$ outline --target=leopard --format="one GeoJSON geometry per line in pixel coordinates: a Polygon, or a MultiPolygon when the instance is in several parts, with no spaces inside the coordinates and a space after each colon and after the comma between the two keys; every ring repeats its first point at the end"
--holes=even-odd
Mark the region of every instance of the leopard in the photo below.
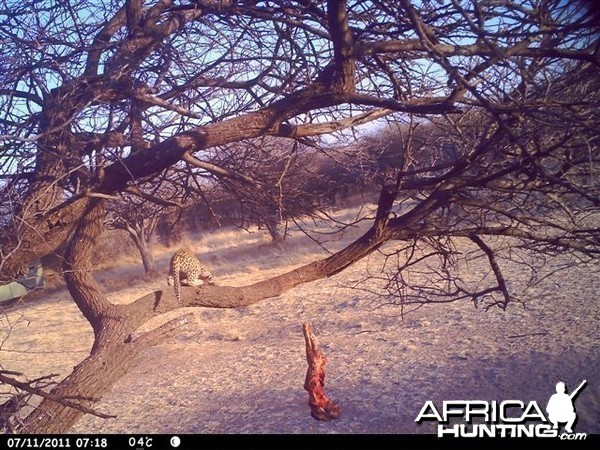
{"type": "Polygon", "coordinates": [[[181,304],[180,289],[180,285],[195,286],[199,286],[203,285],[205,281],[209,284],[214,285],[215,283],[214,278],[210,271],[189,250],[181,249],[174,253],[171,258],[169,274],[167,280],[169,286],[174,286],[175,295],[179,304],[181,304]]]}

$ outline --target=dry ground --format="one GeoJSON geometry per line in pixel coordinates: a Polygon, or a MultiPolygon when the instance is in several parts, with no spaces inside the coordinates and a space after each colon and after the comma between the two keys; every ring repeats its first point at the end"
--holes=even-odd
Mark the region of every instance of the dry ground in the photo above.
{"type": "MultiPolygon", "coordinates": [[[[376,271],[381,255],[373,255],[334,277],[314,282],[253,306],[231,310],[188,308],[170,314],[168,318],[193,311],[197,324],[139,356],[133,367],[96,406],[97,410],[119,416],[108,420],[85,416],[72,431],[76,433],[432,433],[433,424],[415,424],[415,418],[426,401],[461,400],[536,400],[544,408],[558,380],[564,380],[571,389],[587,378],[588,384],[576,400],[579,432],[600,433],[600,303],[597,298],[600,287],[598,268],[574,269],[528,292],[525,305],[514,304],[505,311],[477,309],[469,302],[424,307],[401,317],[399,306],[386,305],[375,295],[347,288],[368,269],[376,271]],[[311,419],[303,386],[306,364],[301,322],[310,321],[328,359],[326,392],[344,408],[340,419],[326,424],[311,419]]],[[[50,373],[68,374],[73,366],[85,357],[92,343],[92,331],[63,289],[32,305],[14,309],[1,318],[0,367],[25,372],[31,378],[50,373]]],[[[203,237],[188,244],[212,267],[220,284],[243,285],[278,274],[326,254],[299,234],[279,249],[268,244],[267,234],[257,231],[251,234],[232,232],[203,237]]],[[[152,290],[166,288],[166,276],[149,283],[129,284],[128,278],[142,271],[138,265],[97,274],[110,289],[109,297],[114,303],[129,302],[152,290]]],[[[160,266],[165,274],[169,253],[158,248],[160,266]]],[[[331,245],[338,248],[360,232],[356,229],[331,245]]]]}

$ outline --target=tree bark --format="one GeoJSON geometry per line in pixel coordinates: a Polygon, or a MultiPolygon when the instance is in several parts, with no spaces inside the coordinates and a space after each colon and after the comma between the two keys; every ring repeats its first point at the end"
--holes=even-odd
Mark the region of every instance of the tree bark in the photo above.
{"type": "Polygon", "coordinates": [[[284,235],[281,231],[281,223],[276,215],[269,215],[264,219],[265,225],[274,243],[281,243],[284,239],[284,235]]]}
{"type": "Polygon", "coordinates": [[[148,279],[153,277],[157,272],[153,256],[146,243],[144,240],[136,239],[136,247],[137,245],[140,252],[145,273],[145,278],[148,279]]]}
{"type": "Polygon", "coordinates": [[[148,238],[143,222],[135,229],[128,227],[128,231],[140,254],[145,273],[146,279],[153,277],[157,271],[152,253],[148,247],[149,236],[148,238]]]}
{"type": "MultiPolygon", "coordinates": [[[[200,306],[220,308],[232,308],[250,305],[264,299],[278,296],[297,285],[333,275],[354,263],[378,248],[389,237],[381,225],[388,220],[378,219],[370,230],[343,250],[325,259],[308,264],[285,274],[244,287],[205,285],[197,288],[185,287],[181,291],[181,305],[177,301],[172,289],[156,291],[126,305],[113,305],[102,295],[91,274],[91,257],[104,220],[104,200],[94,199],[88,204],[84,218],[75,231],[65,255],[65,277],[70,292],[77,305],[91,325],[95,334],[95,340],[89,356],[76,367],[73,372],[52,390],[51,394],[78,401],[89,409],[126,373],[136,357],[144,349],[159,342],[170,332],[175,332],[188,320],[173,323],[172,329],[152,331],[134,339],[135,330],[152,317],[183,306],[200,306]]],[[[33,433],[66,433],[85,412],[55,402],[46,398],[25,420],[20,432],[33,433]]],[[[382,194],[380,208],[389,208],[389,199],[382,194]]]]}

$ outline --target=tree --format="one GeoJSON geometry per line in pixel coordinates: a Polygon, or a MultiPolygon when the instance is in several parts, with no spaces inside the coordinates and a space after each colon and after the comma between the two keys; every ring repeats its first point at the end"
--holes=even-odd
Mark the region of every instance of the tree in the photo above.
{"type": "Polygon", "coordinates": [[[109,228],[120,229],[126,231],[139,251],[147,280],[155,275],[157,271],[152,253],[149,245],[160,219],[174,212],[183,209],[184,205],[177,200],[185,197],[189,190],[180,184],[180,178],[176,172],[168,171],[161,182],[153,184],[129,187],[121,196],[112,199],[108,202],[107,217],[104,224],[109,228]]]}
{"type": "Polygon", "coordinates": [[[527,4],[483,1],[422,2],[375,0],[289,0],[260,2],[253,0],[86,0],[4,1],[0,15],[2,50],[0,82],[2,156],[1,280],[12,280],[33,260],[52,253],[66,243],[64,271],[69,293],[94,330],[95,342],[90,353],[23,423],[20,431],[65,432],[84,412],[55,401],[56,397],[75,398],[87,409],[124,374],[136,353],[177,331],[177,321],[133,339],[133,331],[150,318],[178,307],[171,290],[157,291],[127,305],[111,305],[89,272],[96,240],[103,228],[107,200],[126,191],[166,183],[168,170],[185,168],[190,178],[218,172],[235,176],[237,169],[207,164],[211,150],[268,135],[307,143],[321,135],[341,133],[377,119],[407,123],[411,131],[429,119],[441,131],[426,145],[414,145],[409,131],[400,159],[385,174],[373,226],[352,244],[329,257],[280,276],[245,287],[212,286],[182,291],[182,305],[229,308],[252,304],[303,283],[336,274],[381,247],[399,262],[389,276],[402,288],[411,285],[402,278],[424,259],[401,260],[418,245],[425,246],[426,266],[439,276],[417,292],[418,298],[489,298],[504,307],[512,297],[492,241],[497,235],[509,239],[512,246],[551,257],[560,252],[581,263],[598,255],[597,199],[598,136],[598,31],[592,15],[575,2],[530,0],[527,4]],[[451,269],[453,238],[468,238],[488,263],[496,282],[480,292],[464,285],[451,269]],[[421,156],[433,154],[439,163],[424,167],[421,156]],[[428,259],[441,258],[437,267],[428,259]]]}
{"type": "Polygon", "coordinates": [[[228,171],[222,174],[215,173],[218,183],[208,194],[201,195],[204,204],[200,206],[200,212],[220,225],[223,216],[230,220],[236,218],[239,226],[254,225],[265,226],[275,242],[283,240],[285,236],[285,223],[289,220],[302,216],[311,216],[335,203],[335,196],[363,178],[354,172],[354,177],[348,176],[352,166],[344,153],[315,144],[308,145],[279,138],[260,138],[219,148],[211,158],[211,164],[217,167],[227,167],[228,171]]]}
{"type": "Polygon", "coordinates": [[[156,208],[156,204],[147,201],[140,204],[134,201],[130,203],[122,202],[117,203],[109,213],[109,217],[106,222],[107,227],[126,231],[136,246],[140,254],[146,278],[148,279],[155,275],[157,271],[152,252],[149,246],[150,242],[160,218],[160,210],[156,208]]]}

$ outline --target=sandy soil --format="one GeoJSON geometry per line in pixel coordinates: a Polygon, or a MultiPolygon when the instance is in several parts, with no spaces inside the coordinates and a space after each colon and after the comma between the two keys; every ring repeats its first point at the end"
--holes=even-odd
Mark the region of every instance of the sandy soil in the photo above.
{"type": "MultiPolygon", "coordinates": [[[[79,433],[433,433],[433,423],[415,424],[415,419],[427,399],[439,404],[444,400],[534,400],[545,407],[557,381],[563,380],[571,390],[585,378],[589,383],[576,399],[579,432],[600,433],[600,303],[597,297],[600,287],[599,266],[592,270],[574,269],[528,292],[525,306],[514,304],[505,311],[495,308],[485,311],[465,302],[423,307],[402,317],[398,306],[384,305],[379,297],[348,288],[349,281],[361,277],[366,268],[376,268],[379,256],[374,255],[336,276],[308,284],[280,296],[249,307],[230,310],[187,308],[173,313],[171,317],[193,311],[197,323],[183,333],[141,354],[131,369],[96,406],[97,410],[119,416],[115,419],[83,418],[72,431],[79,433]],[[326,393],[343,408],[340,419],[327,423],[317,421],[310,416],[303,384],[307,366],[301,324],[309,321],[328,359],[326,393]]],[[[92,342],[91,329],[63,290],[27,308],[16,309],[3,317],[2,329],[12,328],[0,351],[1,367],[25,372],[31,377],[51,373],[65,375],[87,354],[92,342]]],[[[227,270],[227,255],[216,274],[221,284],[246,284],[288,269],[312,257],[292,246],[279,255],[281,261],[271,266],[245,264],[245,269],[227,270]]],[[[128,302],[154,289],[167,288],[162,279],[110,293],[111,302],[128,302]]]]}

